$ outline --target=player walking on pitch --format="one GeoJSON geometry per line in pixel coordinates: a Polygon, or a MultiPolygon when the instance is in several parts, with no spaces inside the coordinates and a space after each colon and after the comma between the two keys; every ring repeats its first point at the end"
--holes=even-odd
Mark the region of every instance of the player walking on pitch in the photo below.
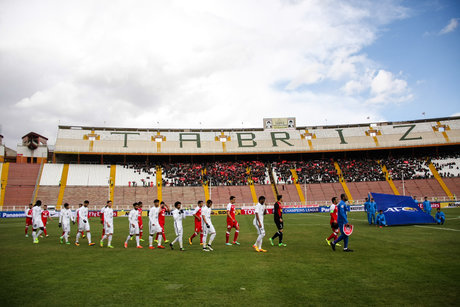
{"type": "MultiPolygon", "coordinates": [[[[160,209],[159,205],[160,205],[158,200],[157,200],[155,201],[154,202],[154,206],[150,208],[149,213],[149,249],[154,249],[153,243],[153,239],[155,235],[162,232],[162,228],[159,224],[158,216],[159,216],[160,209]]],[[[158,246],[161,246],[161,236],[159,240],[158,246]]]]}
{"type": "Polygon", "coordinates": [[[267,252],[266,250],[262,249],[262,245],[263,239],[265,235],[264,223],[265,205],[265,197],[260,195],[259,200],[259,201],[255,208],[255,217],[253,223],[257,230],[258,236],[256,241],[253,247],[257,252],[267,252]]]}
{"type": "Polygon", "coordinates": [[[213,251],[212,244],[213,241],[216,235],[216,232],[211,220],[211,212],[212,200],[207,200],[206,205],[207,206],[203,206],[202,211],[202,218],[203,240],[203,251],[213,251]],[[206,244],[208,235],[210,235],[209,242],[207,243],[206,244]]]}
{"type": "Polygon", "coordinates": [[[110,200],[107,203],[107,205],[103,207],[102,208],[100,212],[100,220],[102,225],[103,225],[102,229],[102,233],[101,238],[104,237],[105,233],[104,220],[104,214],[105,210],[108,206],[109,202],[112,203],[110,200]]]}
{"type": "Polygon", "coordinates": [[[201,201],[198,201],[197,206],[194,211],[193,215],[194,219],[195,227],[194,233],[192,235],[189,239],[189,244],[192,245],[192,241],[194,237],[198,235],[199,232],[200,236],[200,243],[202,246],[203,242],[203,238],[202,219],[202,213],[203,201],[199,200],[201,201]]]}
{"type": "Polygon", "coordinates": [[[113,219],[113,214],[112,203],[109,199],[109,201],[107,201],[107,204],[104,209],[104,221],[103,226],[104,230],[104,234],[100,242],[100,246],[103,247],[103,241],[108,238],[108,243],[107,247],[110,248],[115,248],[111,245],[114,228],[113,219]]]}
{"type": "Polygon", "coordinates": [[[128,217],[129,223],[129,234],[124,244],[124,248],[128,248],[128,243],[130,239],[134,236],[136,237],[136,242],[137,248],[142,248],[144,247],[140,246],[139,239],[139,234],[138,213],[138,204],[134,202],[133,207],[133,208],[130,212],[128,217]]]}
{"type": "Polygon", "coordinates": [[[142,211],[143,211],[142,208],[143,204],[140,200],[138,203],[138,218],[139,230],[140,234],[139,235],[141,243],[142,242],[145,240],[142,238],[143,234],[143,228],[142,211]]]}
{"type": "Polygon", "coordinates": [[[277,197],[277,201],[274,205],[273,214],[274,212],[274,221],[278,231],[269,239],[272,246],[274,246],[274,244],[273,240],[277,237],[279,237],[279,242],[278,246],[283,247],[287,246],[286,245],[283,241],[283,235],[284,221],[282,215],[282,195],[278,195],[277,197]]]}
{"type": "Polygon", "coordinates": [[[89,246],[93,246],[96,244],[91,241],[91,235],[89,222],[88,213],[88,209],[89,201],[85,199],[83,207],[79,208],[78,215],[79,216],[78,229],[76,237],[75,245],[79,247],[79,238],[85,231],[88,239],[88,244],[89,246]]]}
{"type": "Polygon", "coordinates": [[[46,227],[48,219],[48,217],[51,221],[53,219],[50,217],[50,213],[47,208],[47,205],[44,205],[44,210],[42,211],[42,215],[41,217],[44,229],[44,233],[46,237],[50,237],[49,236],[47,233],[47,229],[46,227]]]}
{"type": "MultiPolygon", "coordinates": [[[[330,223],[332,231],[331,235],[327,238],[326,239],[328,245],[331,245],[331,241],[337,240],[339,231],[339,228],[337,220],[338,218],[338,208],[337,203],[338,205],[338,201],[337,197],[333,197],[331,201],[332,201],[332,203],[330,207],[330,214],[331,218],[330,219],[330,223]]],[[[337,246],[341,246],[338,243],[337,246]]]]}
{"type": "MultiPolygon", "coordinates": [[[[165,223],[165,213],[170,211],[168,206],[162,201],[160,204],[160,210],[158,219],[159,221],[160,226],[162,229],[161,235],[164,241],[164,243],[168,243],[170,241],[165,239],[165,231],[164,227],[165,223]]],[[[160,233],[157,233],[155,242],[160,242],[161,244],[161,241],[158,241],[158,236],[159,238],[160,233]]],[[[165,247],[160,244],[156,247],[162,249],[165,247]]],[[[158,201],[159,203],[159,199],[154,201],[158,201]]]]}
{"type": "Polygon", "coordinates": [[[170,243],[170,247],[173,251],[173,245],[178,241],[179,241],[180,251],[184,251],[183,244],[183,231],[182,220],[185,219],[185,215],[183,210],[181,208],[181,204],[178,200],[174,203],[175,208],[172,213],[173,215],[174,221],[174,225],[176,236],[176,238],[170,243]]]}
{"type": "Polygon", "coordinates": [[[338,205],[338,223],[340,230],[341,234],[338,239],[334,240],[331,244],[332,249],[335,251],[336,244],[343,239],[344,243],[344,247],[343,251],[346,252],[353,252],[353,250],[349,249],[348,248],[348,236],[344,233],[344,228],[348,223],[347,215],[347,211],[350,211],[350,206],[345,203],[349,200],[345,194],[341,194],[341,200],[338,205]]]}
{"type": "Polygon", "coordinates": [[[235,206],[234,204],[236,200],[235,196],[230,196],[230,202],[227,206],[227,220],[226,241],[226,245],[230,245],[234,244],[235,245],[240,245],[240,244],[237,240],[239,233],[239,225],[237,221],[236,222],[235,211],[235,206]],[[232,228],[235,228],[235,232],[234,237],[232,244],[231,243],[229,243],[230,232],[232,228]]]}
{"type": "Polygon", "coordinates": [[[59,218],[59,227],[62,227],[63,231],[63,235],[60,238],[60,243],[62,244],[65,238],[66,245],[67,244],[71,244],[68,242],[68,238],[70,233],[70,224],[71,220],[75,225],[75,220],[74,216],[69,208],[69,204],[65,202],[64,207],[65,208],[61,210],[59,218]]]}
{"type": "Polygon", "coordinates": [[[33,243],[39,243],[38,237],[39,237],[44,230],[44,228],[42,220],[42,216],[41,201],[37,200],[35,205],[32,210],[32,218],[33,230],[32,235],[33,239],[33,243]],[[37,234],[37,230],[38,228],[38,232],[37,234]]]}
{"type": "Polygon", "coordinates": [[[30,203],[28,208],[25,211],[26,218],[25,225],[25,237],[28,237],[28,232],[29,226],[32,226],[32,217],[33,205],[34,204],[30,203]]]}

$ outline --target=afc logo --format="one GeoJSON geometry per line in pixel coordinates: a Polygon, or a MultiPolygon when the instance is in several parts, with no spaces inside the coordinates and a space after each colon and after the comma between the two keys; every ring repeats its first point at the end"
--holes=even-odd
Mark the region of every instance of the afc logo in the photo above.
{"type": "Polygon", "coordinates": [[[415,212],[419,211],[415,208],[409,207],[391,207],[393,208],[388,208],[385,212],[415,212]]]}

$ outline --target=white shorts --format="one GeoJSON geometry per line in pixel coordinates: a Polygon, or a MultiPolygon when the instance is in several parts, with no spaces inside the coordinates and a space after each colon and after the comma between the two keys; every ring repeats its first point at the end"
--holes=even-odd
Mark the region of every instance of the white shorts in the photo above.
{"type": "Polygon", "coordinates": [[[41,219],[37,221],[34,221],[33,224],[33,229],[36,229],[44,227],[42,220],[41,219]]]}
{"type": "Polygon", "coordinates": [[[113,227],[113,223],[114,222],[110,223],[110,227],[108,223],[104,222],[104,226],[105,234],[113,234],[114,226],[113,227]]]}
{"type": "Polygon", "coordinates": [[[254,220],[253,224],[257,230],[258,235],[262,235],[265,236],[265,230],[263,226],[264,226],[262,223],[262,228],[259,227],[257,222],[255,221],[254,220]]]}
{"type": "Polygon", "coordinates": [[[88,220],[85,224],[83,221],[79,221],[78,230],[79,232],[84,231],[90,231],[90,226],[88,220]]]}
{"type": "Polygon", "coordinates": [[[176,222],[174,226],[176,235],[177,236],[183,235],[183,229],[182,225],[176,225],[176,222]]]}
{"type": "Polygon", "coordinates": [[[203,234],[208,234],[215,233],[215,229],[212,223],[209,223],[209,228],[207,228],[206,223],[203,223],[202,226],[203,234]]]}
{"type": "Polygon", "coordinates": [[[62,224],[62,230],[65,232],[69,232],[70,234],[70,224],[62,224]]]}
{"type": "Polygon", "coordinates": [[[153,225],[149,223],[149,234],[153,235],[153,234],[157,233],[161,233],[162,231],[161,225],[160,227],[159,224],[157,224],[153,225]]]}
{"type": "Polygon", "coordinates": [[[139,226],[137,222],[134,226],[134,228],[131,223],[130,225],[130,235],[139,235],[139,226]]]}

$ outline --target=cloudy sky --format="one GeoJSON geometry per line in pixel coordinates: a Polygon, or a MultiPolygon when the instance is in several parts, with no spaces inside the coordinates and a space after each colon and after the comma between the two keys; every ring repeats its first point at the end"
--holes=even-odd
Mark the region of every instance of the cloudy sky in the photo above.
{"type": "Polygon", "coordinates": [[[449,116],[460,113],[460,1],[433,1],[417,0],[395,1],[264,0],[102,1],[43,1],[2,0],[0,4],[0,122],[6,145],[14,148],[20,137],[31,130],[44,135],[54,144],[58,124],[99,126],[183,128],[198,127],[262,127],[262,118],[296,116],[298,125],[332,124],[402,120],[449,116]]]}

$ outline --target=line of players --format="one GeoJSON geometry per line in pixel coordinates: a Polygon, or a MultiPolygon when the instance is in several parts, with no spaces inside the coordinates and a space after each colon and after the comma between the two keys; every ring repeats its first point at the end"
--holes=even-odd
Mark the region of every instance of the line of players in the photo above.
{"type": "MultiPolygon", "coordinates": [[[[174,250],[174,245],[177,241],[181,251],[184,251],[183,242],[183,229],[182,222],[186,215],[181,208],[181,202],[176,202],[172,212],[166,204],[155,198],[153,207],[149,209],[149,249],[154,249],[153,240],[157,243],[156,248],[163,249],[162,240],[167,243],[164,229],[166,212],[171,212],[173,217],[176,237],[169,245],[174,250]]],[[[59,217],[59,226],[63,230],[60,240],[61,244],[70,244],[69,239],[71,223],[79,225],[74,245],[79,246],[80,237],[87,237],[89,246],[96,245],[91,240],[91,235],[89,221],[89,201],[85,200],[76,211],[75,215],[71,212],[69,204],[65,203],[59,217]]],[[[194,223],[194,232],[188,240],[191,246],[195,237],[200,235],[200,244],[205,252],[213,251],[212,244],[216,235],[216,232],[211,219],[211,212],[212,200],[207,200],[205,206],[203,201],[199,201],[193,213],[194,223]]],[[[26,212],[26,237],[28,237],[28,229],[31,224],[33,228],[33,243],[39,243],[38,238],[43,231],[48,238],[46,230],[47,219],[51,218],[46,205],[43,210],[39,199],[34,206],[30,205],[26,212]]],[[[142,201],[134,204],[128,216],[129,226],[129,233],[124,244],[126,249],[130,240],[136,239],[136,248],[143,248],[140,244],[143,239],[142,201]]],[[[253,222],[258,234],[256,241],[252,247],[258,252],[268,252],[262,246],[262,242],[265,235],[264,218],[266,212],[264,196],[260,196],[259,201],[255,208],[255,214],[253,222]]],[[[106,206],[101,209],[100,216],[103,227],[102,237],[99,246],[104,247],[104,241],[107,240],[107,248],[113,248],[112,239],[114,230],[112,202],[108,200],[106,206]]],[[[236,219],[235,197],[231,195],[227,210],[226,245],[238,245],[239,225],[236,219]],[[232,243],[229,241],[232,228],[236,229],[232,243]]],[[[285,247],[286,245],[283,241],[283,233],[284,223],[282,215],[282,198],[280,194],[274,206],[274,219],[277,231],[269,241],[273,247],[275,238],[279,238],[279,246],[285,247]]]]}

